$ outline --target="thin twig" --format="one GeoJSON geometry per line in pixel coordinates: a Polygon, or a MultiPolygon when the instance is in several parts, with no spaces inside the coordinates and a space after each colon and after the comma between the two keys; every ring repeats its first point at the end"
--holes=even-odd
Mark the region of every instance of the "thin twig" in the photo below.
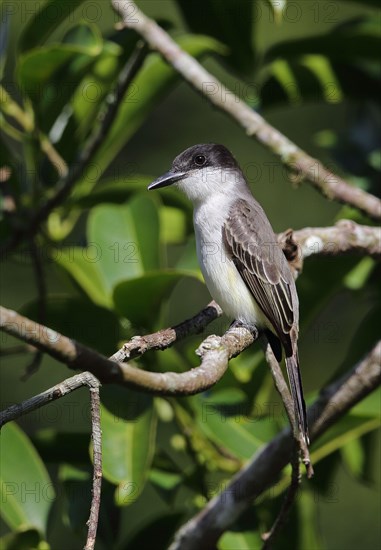
{"type": "Polygon", "coordinates": [[[101,433],[100,410],[100,398],[99,393],[100,383],[95,377],[91,375],[92,381],[92,385],[89,384],[90,389],[91,407],[92,430],[93,450],[93,475],[92,498],[90,513],[89,519],[87,523],[88,527],[88,532],[86,544],[83,550],[93,550],[95,545],[101,499],[102,469],[102,442],[101,433]]]}
{"type": "Polygon", "coordinates": [[[49,389],[42,392],[26,400],[19,404],[15,404],[0,412],[0,428],[4,426],[7,422],[11,421],[40,408],[51,402],[61,398],[75,390],[87,384],[90,388],[90,383],[95,378],[90,372],[82,372],[63,381],[49,389]]]}
{"type": "MultiPolygon", "coordinates": [[[[272,485],[289,461],[292,450],[292,440],[290,436],[290,429],[286,428],[269,443],[260,449],[245,467],[234,476],[230,484],[207,504],[205,508],[179,529],[169,550],[208,550],[215,547],[218,540],[223,533],[230,528],[242,513],[250,507],[255,499],[272,485]]],[[[363,360],[358,363],[350,372],[324,389],[317,400],[308,410],[311,443],[321,435],[350,409],[370,393],[381,385],[381,341],[379,341],[363,360]]]]}
{"type": "Polygon", "coordinates": [[[166,61],[188,82],[214,105],[219,109],[227,113],[245,129],[247,134],[254,137],[264,146],[274,152],[291,171],[297,173],[299,178],[307,180],[325,196],[356,207],[375,219],[381,219],[381,201],[376,197],[350,184],[324,167],[318,160],[313,158],[268,123],[262,117],[227,88],[210,73],[203,68],[194,58],[182,50],[176,43],[156,22],[149,18],[131,1],[112,0],[112,5],[117,13],[121,16],[124,26],[134,30],[141,35],[151,48],[159,52],[166,61]]]}
{"type": "Polygon", "coordinates": [[[177,342],[192,334],[196,334],[202,332],[210,322],[222,315],[222,311],[219,305],[215,301],[211,301],[207,306],[196,315],[191,318],[184,321],[175,326],[161,330],[152,334],[140,336],[135,336],[128,342],[123,345],[122,348],[112,355],[110,359],[117,362],[125,362],[141,355],[149,350],[163,350],[171,346],[177,342]]]}
{"type": "Polygon", "coordinates": [[[95,544],[99,513],[101,494],[102,470],[102,456],[101,435],[100,412],[100,400],[99,393],[100,383],[94,375],[89,372],[83,372],[69,378],[49,389],[24,401],[20,404],[13,405],[0,413],[0,429],[8,422],[40,408],[86,385],[90,388],[91,409],[93,452],[93,476],[92,499],[89,519],[87,523],[88,527],[88,532],[86,544],[84,550],[93,550],[95,544]]]}
{"type": "Polygon", "coordinates": [[[81,151],[77,159],[72,165],[68,172],[54,185],[57,190],[53,196],[45,202],[33,217],[28,225],[14,232],[12,238],[5,244],[1,250],[1,254],[5,255],[15,248],[25,236],[32,237],[38,232],[42,223],[48,218],[49,214],[65,200],[82,174],[94,155],[102,144],[112,125],[119,109],[120,104],[133,79],[134,79],[145,58],[147,50],[145,44],[140,42],[122,70],[119,77],[115,90],[111,95],[112,98],[108,104],[108,108],[100,125],[89,139],[81,151]]]}

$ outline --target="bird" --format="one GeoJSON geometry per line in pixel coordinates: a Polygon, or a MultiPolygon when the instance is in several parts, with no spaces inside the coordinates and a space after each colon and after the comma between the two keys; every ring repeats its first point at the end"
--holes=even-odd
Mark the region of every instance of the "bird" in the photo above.
{"type": "Polygon", "coordinates": [[[175,158],[169,171],[148,185],[148,191],[173,185],[185,194],[193,204],[193,220],[198,261],[206,284],[213,299],[219,304],[226,315],[242,325],[264,331],[276,358],[280,363],[283,347],[289,383],[299,430],[307,445],[309,445],[307,416],[298,356],[299,312],[299,302],[294,278],[289,265],[266,214],[251,192],[244,174],[232,153],[223,145],[212,143],[191,146],[175,158]]]}

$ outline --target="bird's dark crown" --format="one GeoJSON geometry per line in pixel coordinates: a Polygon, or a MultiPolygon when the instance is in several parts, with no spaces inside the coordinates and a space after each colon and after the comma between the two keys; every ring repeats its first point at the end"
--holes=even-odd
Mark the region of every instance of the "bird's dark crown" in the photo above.
{"type": "Polygon", "coordinates": [[[195,145],[187,149],[175,158],[172,165],[172,171],[177,172],[182,172],[209,167],[219,168],[234,169],[238,168],[238,165],[235,159],[229,150],[225,146],[218,144],[211,143],[207,144],[201,144],[195,145]]]}

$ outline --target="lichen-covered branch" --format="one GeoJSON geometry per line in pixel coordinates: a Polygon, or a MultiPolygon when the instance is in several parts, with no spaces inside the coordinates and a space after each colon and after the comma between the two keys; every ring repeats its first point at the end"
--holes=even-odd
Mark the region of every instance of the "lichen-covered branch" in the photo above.
{"type": "Polygon", "coordinates": [[[376,197],[356,187],[350,185],[345,180],[334,174],[325,167],[316,159],[310,156],[285,136],[265,121],[265,119],[229,90],[210,73],[203,68],[194,58],[182,50],[168,34],[154,21],[146,16],[132,1],[120,0],[112,0],[112,4],[117,13],[121,16],[124,26],[134,30],[141,35],[151,48],[159,52],[166,61],[189,83],[215,106],[225,112],[241,125],[249,136],[253,136],[263,145],[274,152],[292,171],[297,173],[300,179],[305,179],[327,197],[354,206],[373,218],[381,219],[381,201],[376,197]]]}
{"type": "Polygon", "coordinates": [[[278,239],[286,254],[294,252],[298,248],[298,255],[304,258],[314,255],[333,256],[351,253],[355,253],[372,256],[377,258],[381,258],[381,228],[377,227],[361,225],[349,220],[344,219],[339,221],[332,227],[309,227],[294,231],[288,230],[278,235],[278,239]]]}
{"type": "Polygon", "coordinates": [[[121,362],[128,361],[133,358],[141,355],[149,350],[162,350],[169,347],[178,341],[192,334],[200,333],[208,324],[223,314],[219,305],[215,301],[211,301],[206,307],[193,317],[184,321],[173,327],[163,329],[155,333],[141,336],[135,336],[128,342],[123,345],[124,346],[109,358],[114,361],[121,362]]]}
{"type": "MultiPolygon", "coordinates": [[[[210,336],[203,343],[197,352],[201,359],[201,364],[197,367],[183,373],[168,372],[164,373],[155,373],[142,370],[121,362],[117,362],[107,358],[95,351],[72,340],[49,328],[20,315],[16,312],[0,306],[0,329],[13,336],[31,344],[72,368],[91,372],[95,376],[103,383],[116,383],[125,385],[132,388],[160,395],[190,395],[204,391],[212,386],[222,377],[228,366],[228,360],[241,352],[255,340],[256,336],[244,327],[232,327],[222,336],[210,336]]],[[[194,318],[199,323],[199,316],[204,317],[205,322],[210,322],[213,316],[204,311],[194,318]]],[[[217,308],[216,315],[220,314],[221,309],[217,308]]],[[[147,350],[140,349],[140,354],[147,350]]],[[[163,344],[161,349],[167,346],[163,344]]]]}
{"type": "Polygon", "coordinates": [[[61,398],[65,396],[73,391],[86,385],[90,387],[94,380],[94,376],[88,372],[82,372],[82,373],[75,375],[44,391],[26,400],[19,404],[15,404],[0,412],[0,429],[7,423],[44,406],[51,402],[61,398]]]}

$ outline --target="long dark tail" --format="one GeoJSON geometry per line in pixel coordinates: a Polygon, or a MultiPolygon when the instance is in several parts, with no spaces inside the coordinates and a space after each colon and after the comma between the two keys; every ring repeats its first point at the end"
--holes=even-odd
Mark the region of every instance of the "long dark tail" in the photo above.
{"type": "Polygon", "coordinates": [[[298,356],[296,351],[292,356],[286,358],[286,366],[292,395],[298,422],[302,433],[307,444],[309,444],[308,430],[308,426],[306,408],[303,392],[302,382],[300,373],[298,356]]]}

